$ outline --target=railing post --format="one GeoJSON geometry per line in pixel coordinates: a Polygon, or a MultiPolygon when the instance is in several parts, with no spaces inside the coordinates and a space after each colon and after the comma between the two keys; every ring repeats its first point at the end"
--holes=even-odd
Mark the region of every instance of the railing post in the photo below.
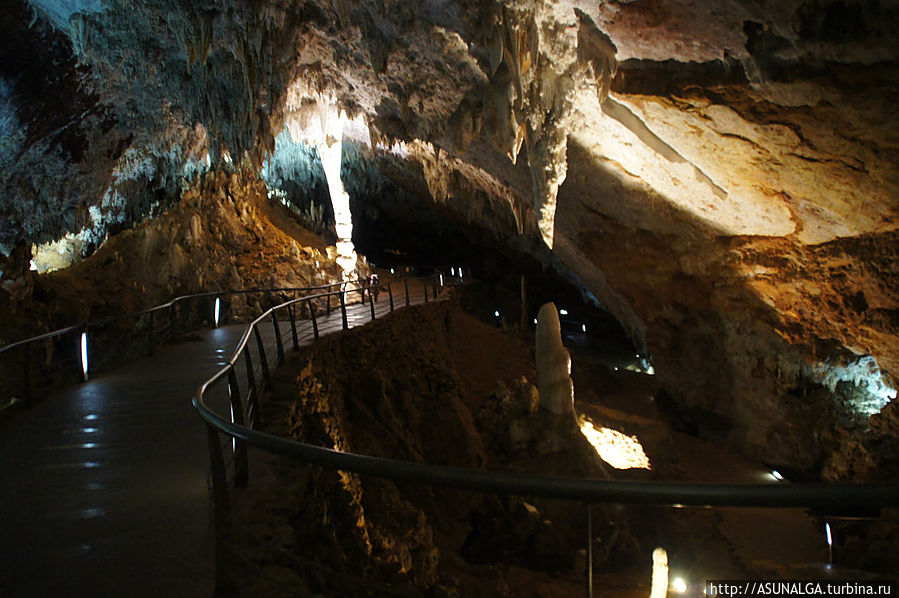
{"type": "Polygon", "coordinates": [[[375,320],[375,302],[374,297],[372,293],[371,287],[369,287],[369,300],[370,298],[369,304],[370,308],[371,320],[375,320]]]}
{"type": "Polygon", "coordinates": [[[394,312],[394,301],[392,291],[392,287],[390,282],[389,281],[387,285],[389,300],[389,306],[390,312],[394,312]]]}
{"type": "Polygon", "coordinates": [[[207,424],[207,438],[210,456],[210,465],[212,486],[213,512],[214,549],[215,559],[215,583],[214,596],[226,595],[230,586],[227,573],[228,569],[226,561],[228,550],[227,544],[230,536],[230,502],[227,485],[227,479],[218,431],[213,425],[207,424]]]}
{"type": "Polygon", "coordinates": [[[296,318],[295,313],[296,303],[291,303],[288,307],[288,312],[290,320],[292,339],[294,352],[299,349],[298,337],[296,325],[296,318]]]}
{"type": "Polygon", "coordinates": [[[272,320],[273,328],[276,340],[276,347],[278,363],[280,365],[284,363],[284,349],[279,327],[275,311],[273,309],[272,314],[272,320]]]}
{"type": "Polygon", "coordinates": [[[343,330],[348,330],[348,323],[346,307],[345,291],[340,291],[340,306],[341,310],[342,326],[343,330]]]}
{"type": "Polygon", "coordinates": [[[269,389],[271,385],[268,363],[263,342],[259,330],[257,326],[253,326],[255,336],[259,353],[261,366],[263,377],[263,387],[269,389]]]}
{"type": "Polygon", "coordinates": [[[587,536],[586,559],[587,596],[587,598],[593,598],[593,545],[592,522],[592,505],[588,504],[587,507],[587,536]]]}
{"type": "Polygon", "coordinates": [[[315,313],[315,309],[314,305],[311,300],[307,299],[306,301],[310,314],[311,320],[312,320],[314,339],[319,339],[319,332],[318,325],[315,313]]]}
{"type": "Polygon", "coordinates": [[[433,291],[433,296],[435,300],[436,300],[439,294],[439,281],[438,276],[439,275],[436,274],[432,275],[433,291]]]}
{"type": "MultiPolygon", "coordinates": [[[[228,386],[232,418],[233,423],[240,426],[245,424],[244,412],[237,377],[233,365],[229,368],[228,377],[228,386]]],[[[241,440],[235,438],[233,441],[234,453],[234,462],[235,474],[234,483],[235,487],[246,487],[248,482],[248,467],[247,448],[245,443],[241,440]]],[[[250,418],[250,427],[253,428],[253,418],[250,418]]],[[[250,397],[248,397],[248,408],[249,404],[250,397]]]]}
{"type": "Polygon", "coordinates": [[[327,316],[330,316],[332,311],[331,304],[331,296],[330,291],[326,298],[327,316]]]}
{"type": "Polygon", "coordinates": [[[248,401],[251,395],[258,395],[259,390],[256,381],[252,360],[249,348],[245,346],[243,353],[244,354],[248,383],[248,401]]]}
{"type": "Polygon", "coordinates": [[[405,304],[407,308],[410,304],[410,300],[408,284],[408,279],[404,277],[403,281],[405,294],[405,304]]]}
{"type": "Polygon", "coordinates": [[[421,282],[423,282],[424,302],[427,304],[429,300],[428,295],[428,281],[429,280],[425,279],[421,282]]]}
{"type": "Polygon", "coordinates": [[[155,340],[155,310],[149,312],[148,342],[147,354],[151,356],[154,352],[155,346],[154,342],[155,340]]]}
{"type": "Polygon", "coordinates": [[[365,298],[365,284],[358,284],[357,282],[357,289],[360,293],[361,299],[361,303],[364,305],[366,301],[365,298]]]}
{"type": "Polygon", "coordinates": [[[24,345],[23,362],[23,401],[26,408],[32,406],[31,373],[31,343],[29,342],[24,345]]]}

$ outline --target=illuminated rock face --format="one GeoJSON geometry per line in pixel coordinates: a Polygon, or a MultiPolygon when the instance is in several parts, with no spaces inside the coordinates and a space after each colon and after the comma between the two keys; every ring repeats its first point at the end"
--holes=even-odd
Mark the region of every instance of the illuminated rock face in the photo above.
{"type": "MultiPolygon", "coordinates": [[[[21,276],[25,248],[79,233],[101,221],[106,229],[126,226],[150,211],[158,196],[176,197],[183,179],[199,174],[228,155],[236,163],[255,169],[275,146],[275,137],[317,111],[309,98],[320,97],[367,125],[368,147],[353,139],[362,163],[341,165],[343,171],[371,171],[409,192],[383,201],[438,204],[494,232],[501,241],[544,262],[560,264],[623,323],[641,349],[649,351],[663,385],[680,402],[724,421],[722,436],[765,459],[807,458],[808,467],[835,448],[804,432],[824,406],[808,407],[806,387],[815,382],[838,391],[842,383],[890,395],[899,372],[899,272],[897,272],[899,114],[894,105],[899,85],[899,17],[893,8],[854,0],[722,3],[709,0],[637,1],[505,0],[494,4],[459,0],[429,3],[271,0],[260,5],[228,1],[212,9],[174,0],[135,6],[128,0],[37,2],[37,21],[24,3],[3,7],[4,22],[16,24],[0,45],[0,267],[6,280],[21,276]],[[847,364],[865,364],[865,380],[853,373],[832,386],[847,364]]],[[[862,411],[884,402],[860,399],[862,411]]]]}

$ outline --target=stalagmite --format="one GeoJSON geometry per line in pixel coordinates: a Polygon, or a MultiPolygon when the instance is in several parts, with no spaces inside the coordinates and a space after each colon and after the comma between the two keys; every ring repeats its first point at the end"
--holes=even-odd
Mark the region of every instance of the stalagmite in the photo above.
{"type": "Polygon", "coordinates": [[[349,205],[349,196],[346,192],[340,177],[341,153],[342,143],[339,139],[328,145],[327,140],[318,147],[327,181],[335,217],[335,226],[338,239],[336,243],[338,254],[337,261],[343,271],[345,279],[351,278],[356,266],[357,258],[352,240],[352,223],[349,205]]]}
{"type": "Polygon", "coordinates": [[[341,164],[343,132],[345,117],[335,104],[319,97],[315,102],[302,101],[286,114],[285,125],[295,143],[304,142],[315,145],[319,154],[329,191],[335,218],[337,261],[342,270],[344,280],[353,279],[357,263],[357,257],[352,240],[352,219],[349,204],[349,196],[344,187],[341,177],[341,164]]]}
{"type": "Polygon", "coordinates": [[[573,384],[570,378],[571,364],[570,355],[562,344],[559,319],[557,309],[553,303],[546,303],[539,309],[536,333],[536,353],[538,388],[540,399],[540,406],[558,415],[574,414],[574,395],[573,384]]]}
{"type": "Polygon", "coordinates": [[[668,574],[669,576],[667,551],[662,548],[656,548],[653,552],[652,556],[653,562],[650,598],[664,598],[667,596],[668,584],[668,574]]]}

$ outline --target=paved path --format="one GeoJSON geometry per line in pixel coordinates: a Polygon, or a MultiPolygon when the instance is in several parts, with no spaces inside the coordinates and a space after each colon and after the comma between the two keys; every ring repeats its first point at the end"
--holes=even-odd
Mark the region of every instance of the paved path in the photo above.
{"type": "MultiPolygon", "coordinates": [[[[63,596],[129,597],[211,596],[213,575],[210,499],[207,487],[208,459],[204,427],[189,401],[200,384],[223,366],[245,328],[237,325],[197,333],[190,341],[157,347],[156,355],[96,376],[87,383],[64,389],[21,415],[0,433],[0,597],[63,596]]],[[[351,327],[371,321],[369,304],[348,306],[348,320],[351,327]]],[[[322,335],[341,330],[340,309],[319,320],[322,335]]],[[[421,283],[410,280],[411,304],[424,302],[421,283]]],[[[269,359],[274,360],[274,336],[270,326],[263,326],[269,359]]],[[[377,303],[377,317],[389,312],[388,295],[383,291],[377,303]]],[[[402,282],[393,286],[396,308],[405,304],[402,282]]],[[[304,327],[300,340],[310,341],[312,327],[304,327]]],[[[291,337],[289,325],[280,326],[286,343],[291,337]]]]}

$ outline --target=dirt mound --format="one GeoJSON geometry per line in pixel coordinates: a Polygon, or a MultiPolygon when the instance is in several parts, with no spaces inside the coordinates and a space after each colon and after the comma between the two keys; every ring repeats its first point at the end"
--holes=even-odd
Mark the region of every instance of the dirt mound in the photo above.
{"type": "MultiPolygon", "coordinates": [[[[518,469],[547,474],[604,477],[605,473],[589,445],[578,433],[568,448],[552,454],[539,454],[530,447],[513,448],[497,439],[509,429],[501,420],[518,390],[536,378],[532,348],[517,337],[476,320],[449,302],[405,309],[371,325],[320,341],[275,374],[275,391],[263,414],[267,432],[341,450],[406,460],[494,470],[518,469]]],[[[279,460],[266,468],[275,473],[264,491],[252,489],[239,502],[244,513],[255,513],[258,534],[269,539],[290,537],[288,550],[317,566],[299,568],[311,594],[342,595],[317,572],[321,567],[344,568],[340,573],[362,577],[375,586],[400,585],[433,595],[495,596],[518,595],[550,596],[583,591],[583,508],[569,503],[521,499],[405,484],[318,469],[279,460]]],[[[625,529],[619,531],[612,542],[618,556],[634,554],[635,548],[625,529]]]]}

